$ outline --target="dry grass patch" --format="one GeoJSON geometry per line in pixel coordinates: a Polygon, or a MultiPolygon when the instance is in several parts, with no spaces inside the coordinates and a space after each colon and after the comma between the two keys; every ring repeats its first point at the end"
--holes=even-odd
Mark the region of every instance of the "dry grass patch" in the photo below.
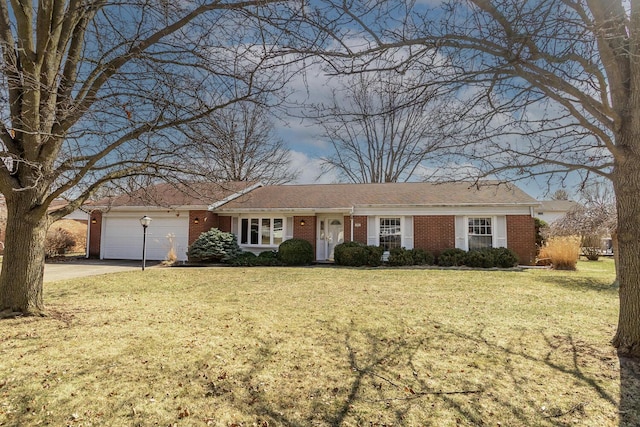
{"type": "MultiPolygon", "coordinates": [[[[619,361],[609,343],[614,332],[617,314],[617,291],[609,288],[614,268],[608,260],[595,263],[580,263],[578,272],[531,270],[522,272],[315,268],[256,268],[158,269],[85,278],[48,285],[46,298],[53,316],[46,319],[16,319],[2,322],[0,332],[0,425],[74,425],[357,426],[361,425],[486,426],[613,426],[621,424],[618,413],[621,391],[619,361]]],[[[636,396],[623,400],[625,420],[638,421],[636,396]]],[[[633,392],[636,382],[623,382],[626,391],[633,392]]]]}

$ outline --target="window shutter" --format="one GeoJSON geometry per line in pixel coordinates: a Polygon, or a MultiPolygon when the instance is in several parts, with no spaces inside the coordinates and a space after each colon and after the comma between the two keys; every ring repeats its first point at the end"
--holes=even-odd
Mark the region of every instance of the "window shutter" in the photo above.
{"type": "Polygon", "coordinates": [[[494,247],[507,247],[507,233],[506,220],[506,216],[499,216],[495,218],[495,227],[494,231],[495,235],[494,247]]]}
{"type": "Polygon", "coordinates": [[[293,228],[294,230],[293,221],[293,217],[286,217],[286,223],[285,240],[288,240],[293,238],[293,228]]]}
{"type": "Polygon", "coordinates": [[[378,246],[378,237],[377,232],[378,228],[376,222],[376,217],[372,216],[367,216],[367,244],[369,245],[378,246]]]}
{"type": "Polygon", "coordinates": [[[403,219],[403,227],[402,246],[408,249],[414,249],[414,237],[413,216],[405,216],[403,219]]]}
{"type": "Polygon", "coordinates": [[[231,218],[231,233],[237,236],[239,236],[238,221],[238,217],[235,217],[235,216],[231,218]]]}
{"type": "Polygon", "coordinates": [[[464,216],[455,216],[455,247],[464,250],[468,250],[467,233],[467,224],[464,216]]]}

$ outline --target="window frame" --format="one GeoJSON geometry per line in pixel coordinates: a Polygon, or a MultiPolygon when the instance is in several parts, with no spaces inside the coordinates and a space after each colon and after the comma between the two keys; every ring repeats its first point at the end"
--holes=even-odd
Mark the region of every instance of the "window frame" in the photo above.
{"type": "Polygon", "coordinates": [[[479,250],[487,248],[494,248],[495,244],[496,234],[495,235],[496,219],[492,216],[467,216],[466,220],[467,250],[479,250]],[[471,242],[473,237],[491,237],[490,245],[488,247],[476,248],[471,248],[471,242]],[[483,225],[482,223],[472,224],[473,221],[488,221],[488,225],[486,222],[483,225]],[[476,230],[479,232],[472,232],[472,229],[476,230]],[[484,233],[480,232],[484,229],[484,233]],[[489,231],[487,234],[487,227],[489,231]]]}
{"type": "Polygon", "coordinates": [[[270,216],[260,217],[249,216],[239,218],[239,227],[237,239],[239,245],[249,247],[276,247],[285,240],[286,232],[286,218],[283,216],[270,216]],[[279,227],[276,229],[276,222],[279,222],[279,227]],[[268,238],[268,243],[265,243],[265,238],[268,238]],[[254,228],[255,225],[255,233],[251,233],[254,228]]]}
{"type": "MultiPolygon", "coordinates": [[[[385,253],[387,253],[391,250],[397,247],[399,248],[403,247],[403,216],[379,216],[377,219],[377,236],[378,246],[383,247],[385,253]],[[391,234],[385,234],[385,236],[398,236],[398,245],[391,247],[382,243],[383,233],[382,235],[383,227],[383,221],[394,221],[396,220],[398,221],[397,228],[397,233],[391,234]]],[[[396,226],[388,224],[387,223],[386,227],[396,227],[396,226]]]]}

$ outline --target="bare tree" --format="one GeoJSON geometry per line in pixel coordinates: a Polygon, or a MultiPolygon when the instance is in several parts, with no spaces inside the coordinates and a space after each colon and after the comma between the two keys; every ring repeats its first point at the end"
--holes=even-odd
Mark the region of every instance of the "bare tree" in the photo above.
{"type": "Polygon", "coordinates": [[[558,189],[552,194],[551,199],[554,200],[569,200],[569,195],[567,191],[563,189],[558,189]]]}
{"type": "Polygon", "coordinates": [[[325,169],[337,171],[342,177],[351,182],[362,183],[400,182],[423,177],[430,161],[434,160],[438,150],[442,145],[442,140],[436,136],[439,105],[433,97],[424,95],[422,91],[418,95],[410,89],[417,79],[402,75],[394,71],[380,71],[374,74],[356,74],[342,81],[339,88],[334,90],[330,105],[319,104],[315,108],[315,119],[324,131],[324,137],[330,144],[332,152],[322,158],[325,169]]]}
{"type": "MultiPolygon", "coordinates": [[[[104,183],[137,175],[161,176],[185,172],[175,153],[179,151],[177,127],[202,118],[223,107],[259,94],[273,93],[286,83],[287,74],[277,74],[294,59],[282,55],[290,49],[305,50],[325,42],[324,29],[307,23],[312,16],[302,3],[279,0],[245,0],[182,2],[45,0],[37,2],[22,0],[0,0],[0,156],[5,160],[0,165],[0,192],[5,196],[8,212],[4,259],[0,276],[0,317],[41,314],[43,310],[42,287],[45,233],[50,223],[76,209],[104,183]],[[51,201],[66,196],[69,205],[49,212],[51,201]]],[[[338,25],[341,17],[339,12],[331,19],[338,25]]],[[[337,34],[328,22],[326,32],[337,34]]]]}
{"type": "Polygon", "coordinates": [[[218,111],[202,120],[192,123],[184,132],[193,148],[185,151],[188,155],[185,161],[194,165],[194,169],[201,169],[205,175],[219,181],[259,181],[266,184],[282,184],[294,181],[298,174],[291,166],[290,153],[283,141],[276,136],[273,123],[269,119],[269,113],[266,105],[250,101],[243,101],[218,111]]]}
{"type": "Polygon", "coordinates": [[[458,95],[460,106],[466,107],[465,114],[452,114],[453,135],[459,136],[456,148],[460,159],[474,164],[478,176],[497,174],[507,179],[552,176],[562,180],[577,173],[585,179],[593,175],[611,179],[616,194],[619,253],[620,306],[618,328],[613,342],[621,354],[640,356],[640,238],[640,113],[640,0],[530,0],[450,0],[429,8],[424,2],[403,1],[388,17],[379,20],[378,9],[360,7],[358,18],[362,31],[355,36],[367,40],[358,46],[366,46],[357,54],[346,51],[357,58],[341,70],[352,73],[356,66],[370,66],[382,53],[405,52],[393,66],[397,70],[423,65],[434,78],[423,87],[445,85],[458,95]]]}

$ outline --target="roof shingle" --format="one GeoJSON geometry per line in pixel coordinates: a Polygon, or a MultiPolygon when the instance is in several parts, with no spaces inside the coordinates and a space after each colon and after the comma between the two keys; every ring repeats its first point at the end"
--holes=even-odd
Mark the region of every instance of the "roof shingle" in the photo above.
{"type": "Polygon", "coordinates": [[[345,209],[357,206],[447,206],[492,205],[524,205],[535,206],[539,203],[514,185],[485,181],[478,185],[464,182],[444,183],[425,183],[341,184],[321,184],[270,186],[258,188],[222,206],[218,211],[261,209],[345,209]]]}
{"type": "Polygon", "coordinates": [[[136,206],[168,207],[189,206],[208,206],[214,202],[222,200],[235,194],[248,190],[256,182],[228,182],[224,183],[204,182],[197,182],[193,183],[164,183],[112,198],[103,199],[92,204],[96,206],[109,206],[113,207],[136,206]]]}

